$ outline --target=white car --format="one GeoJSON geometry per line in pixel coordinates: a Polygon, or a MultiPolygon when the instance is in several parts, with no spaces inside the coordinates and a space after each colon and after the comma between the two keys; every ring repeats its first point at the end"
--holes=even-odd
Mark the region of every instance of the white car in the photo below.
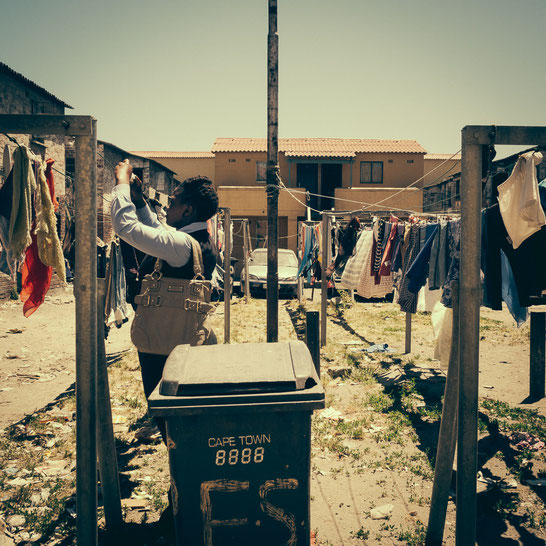
{"type": "MultiPolygon", "coordinates": [[[[297,284],[298,260],[295,253],[292,250],[278,249],[278,268],[279,292],[294,297],[297,295],[297,284]]],[[[250,293],[265,292],[267,283],[267,248],[262,249],[257,249],[250,253],[248,267],[250,293]]],[[[241,274],[241,292],[244,292],[245,279],[244,267],[241,274]]]]}

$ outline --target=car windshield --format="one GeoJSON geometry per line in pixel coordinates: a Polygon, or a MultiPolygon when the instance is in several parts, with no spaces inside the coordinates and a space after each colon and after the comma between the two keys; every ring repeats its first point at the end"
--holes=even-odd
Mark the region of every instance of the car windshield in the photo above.
{"type": "MultiPolygon", "coordinates": [[[[279,252],[278,257],[278,263],[279,267],[298,267],[297,257],[292,253],[279,252]]],[[[248,264],[252,265],[267,266],[267,251],[257,252],[252,253],[248,264]]]]}

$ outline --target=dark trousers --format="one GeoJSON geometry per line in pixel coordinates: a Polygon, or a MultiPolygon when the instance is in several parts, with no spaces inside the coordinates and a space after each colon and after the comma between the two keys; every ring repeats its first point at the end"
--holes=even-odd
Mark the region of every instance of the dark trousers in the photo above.
{"type": "MultiPolygon", "coordinates": [[[[138,352],[138,354],[141,370],[144,392],[147,399],[159,383],[162,377],[164,367],[168,356],[162,355],[138,352]]],[[[154,420],[160,431],[164,443],[167,444],[166,430],[164,418],[154,417],[154,420]]],[[[217,338],[212,330],[205,344],[208,345],[217,344],[217,338]]]]}

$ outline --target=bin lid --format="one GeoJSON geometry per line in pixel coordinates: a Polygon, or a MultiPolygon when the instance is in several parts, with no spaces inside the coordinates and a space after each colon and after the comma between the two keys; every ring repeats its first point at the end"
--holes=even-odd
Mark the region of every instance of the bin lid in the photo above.
{"type": "Polygon", "coordinates": [[[198,396],[298,391],[311,388],[317,385],[319,381],[307,346],[301,340],[274,343],[227,344],[192,347],[188,345],[177,346],[168,357],[159,387],[159,394],[163,396],[198,396]]]}

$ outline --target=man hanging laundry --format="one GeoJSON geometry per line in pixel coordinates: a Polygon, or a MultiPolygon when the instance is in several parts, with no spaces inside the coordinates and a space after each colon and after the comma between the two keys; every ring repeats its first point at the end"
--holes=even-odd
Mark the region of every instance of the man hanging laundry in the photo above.
{"type": "MultiPolygon", "coordinates": [[[[187,179],[175,189],[166,216],[167,226],[159,222],[144,200],[141,181],[132,175],[132,167],[126,160],[116,166],[115,173],[117,184],[114,189],[111,210],[112,225],[115,232],[120,238],[148,256],[140,263],[139,280],[155,271],[161,261],[160,274],[168,278],[183,279],[192,279],[194,275],[194,246],[196,240],[202,255],[203,273],[205,279],[210,280],[216,264],[216,252],[207,230],[207,220],[216,214],[218,207],[218,198],[210,180],[205,177],[199,176],[187,179]]],[[[155,354],[139,350],[138,354],[141,368],[144,390],[146,397],[150,395],[161,379],[168,352],[160,351],[164,354],[155,354]]],[[[215,333],[208,330],[206,339],[202,339],[194,344],[213,344],[217,343],[215,333]]],[[[166,443],[165,423],[163,419],[155,419],[165,442],[166,443]]],[[[156,324],[155,328],[163,328],[163,324],[156,324]]],[[[148,332],[152,338],[154,332],[148,332]]]]}

